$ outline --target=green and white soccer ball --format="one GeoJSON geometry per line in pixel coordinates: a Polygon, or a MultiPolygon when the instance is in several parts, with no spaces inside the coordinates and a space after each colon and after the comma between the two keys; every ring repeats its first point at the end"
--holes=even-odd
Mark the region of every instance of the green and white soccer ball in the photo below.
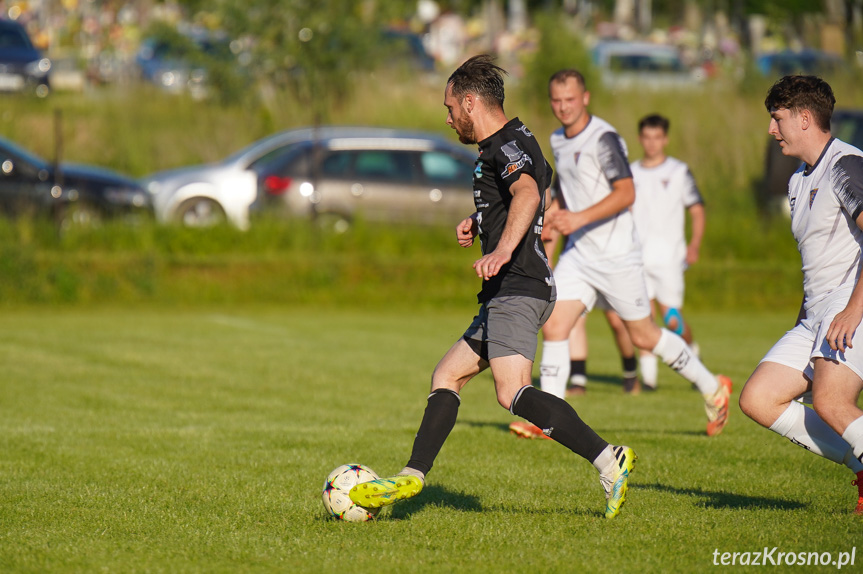
{"type": "Polygon", "coordinates": [[[337,519],[349,522],[362,522],[370,520],[378,514],[381,508],[364,508],[353,503],[349,496],[349,492],[355,485],[377,479],[378,475],[371,469],[361,464],[344,464],[333,470],[328,476],[323,486],[322,499],[327,512],[337,519]]]}

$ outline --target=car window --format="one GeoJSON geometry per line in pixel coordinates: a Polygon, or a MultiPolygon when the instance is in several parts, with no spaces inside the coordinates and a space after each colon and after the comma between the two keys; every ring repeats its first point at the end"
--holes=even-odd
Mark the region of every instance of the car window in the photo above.
{"type": "Polygon", "coordinates": [[[30,48],[30,44],[29,39],[22,30],[10,28],[0,29],[0,48],[30,48]]]}
{"type": "Polygon", "coordinates": [[[324,176],[338,178],[346,178],[350,176],[351,172],[351,168],[354,152],[346,152],[336,151],[325,157],[321,164],[321,174],[324,176]]]}
{"type": "Polygon", "coordinates": [[[410,154],[398,151],[379,150],[357,151],[354,167],[354,175],[359,178],[364,179],[392,181],[409,181],[413,180],[410,154]]]}
{"type": "Polygon", "coordinates": [[[310,148],[296,144],[292,144],[272,150],[251,163],[248,168],[260,175],[301,176],[307,176],[309,172],[309,165],[311,152],[310,148]]]}
{"type": "Polygon", "coordinates": [[[420,157],[422,169],[427,181],[434,184],[449,185],[461,185],[470,186],[472,179],[472,171],[473,167],[447,153],[438,151],[423,152],[420,157]]]}

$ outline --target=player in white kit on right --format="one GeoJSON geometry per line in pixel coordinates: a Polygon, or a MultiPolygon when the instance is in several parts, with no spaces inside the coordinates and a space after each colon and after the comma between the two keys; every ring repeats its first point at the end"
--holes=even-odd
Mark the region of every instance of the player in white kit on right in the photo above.
{"type": "Polygon", "coordinates": [[[863,151],[831,136],[830,125],[835,99],[830,85],[815,76],[785,76],[771,87],[764,102],[771,116],[769,133],[779,141],[783,154],[805,162],[790,178],[788,193],[791,211],[791,228],[801,254],[804,298],[796,324],[772,347],[748,380],[739,399],[740,408],[753,420],[808,450],[851,469],[856,474],[857,498],[856,513],[863,515],[863,411],[857,405],[863,386],[863,334],[860,329],[863,318],[863,261],[863,151]],[[801,403],[811,395],[812,410],[801,403]]]}
{"type": "MultiPolygon", "coordinates": [[[[644,151],[643,158],[630,164],[637,194],[632,208],[635,224],[642,244],[643,260],[648,292],[652,306],[657,303],[660,316],[668,329],[681,336],[695,350],[690,326],[682,317],[684,297],[684,271],[698,260],[705,227],[705,214],[702,198],[687,164],[664,153],[668,142],[669,119],[654,113],[639,121],[639,141],[644,151]],[[685,235],[686,213],[691,220],[691,237],[688,243],[685,235]]],[[[657,384],[657,356],[642,349],[639,360],[644,388],[648,390],[655,389],[657,384]]]]}

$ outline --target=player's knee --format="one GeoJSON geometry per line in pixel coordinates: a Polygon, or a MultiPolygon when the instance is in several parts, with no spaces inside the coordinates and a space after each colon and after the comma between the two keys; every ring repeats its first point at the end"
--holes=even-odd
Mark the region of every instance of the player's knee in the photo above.
{"type": "Polygon", "coordinates": [[[840,422],[839,419],[837,405],[834,398],[828,397],[818,393],[813,393],[812,407],[822,420],[835,429],[840,422]]]}
{"type": "Polygon", "coordinates": [[[513,397],[511,393],[505,392],[502,390],[497,391],[497,399],[500,406],[507,410],[510,409],[513,397]]]}

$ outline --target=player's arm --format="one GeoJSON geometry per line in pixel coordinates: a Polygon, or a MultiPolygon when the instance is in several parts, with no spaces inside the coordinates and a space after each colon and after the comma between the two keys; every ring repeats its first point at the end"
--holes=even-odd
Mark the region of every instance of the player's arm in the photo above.
{"type": "Polygon", "coordinates": [[[635,190],[632,177],[627,177],[613,182],[611,191],[608,196],[586,209],[578,212],[563,210],[546,219],[551,227],[564,235],[568,235],[587,225],[597,221],[611,217],[631,207],[635,199],[635,190]]]}
{"type": "Polygon", "coordinates": [[[457,240],[461,246],[466,248],[472,246],[474,239],[478,233],[477,213],[475,213],[461,221],[456,228],[457,240]]]}
{"type": "Polygon", "coordinates": [[[486,280],[496,275],[504,265],[510,261],[513,252],[520,243],[534,221],[536,211],[541,201],[540,193],[535,180],[529,174],[523,174],[510,186],[509,191],[512,196],[506,223],[499,242],[495,250],[475,262],[473,266],[479,276],[486,280]]]}
{"type": "Polygon", "coordinates": [[[597,143],[597,152],[601,171],[610,184],[611,188],[609,195],[590,207],[580,212],[562,211],[553,215],[548,224],[563,234],[568,235],[591,223],[614,216],[631,207],[635,199],[635,190],[629,163],[623,141],[617,133],[607,132],[600,137],[597,143]]]}
{"type": "Polygon", "coordinates": [[[701,203],[697,203],[688,208],[691,224],[691,236],[687,248],[686,261],[687,265],[691,265],[698,261],[700,253],[700,248],[704,233],[706,221],[704,205],[701,203]]]}
{"type": "MultiPolygon", "coordinates": [[[[832,171],[831,183],[844,210],[851,215],[858,227],[863,231],[863,156],[844,156],[837,161],[832,171]]],[[[863,317],[863,272],[863,265],[858,276],[848,303],[845,308],[835,316],[829,327],[825,338],[831,349],[844,352],[846,348],[852,348],[852,339],[863,317]]]]}

